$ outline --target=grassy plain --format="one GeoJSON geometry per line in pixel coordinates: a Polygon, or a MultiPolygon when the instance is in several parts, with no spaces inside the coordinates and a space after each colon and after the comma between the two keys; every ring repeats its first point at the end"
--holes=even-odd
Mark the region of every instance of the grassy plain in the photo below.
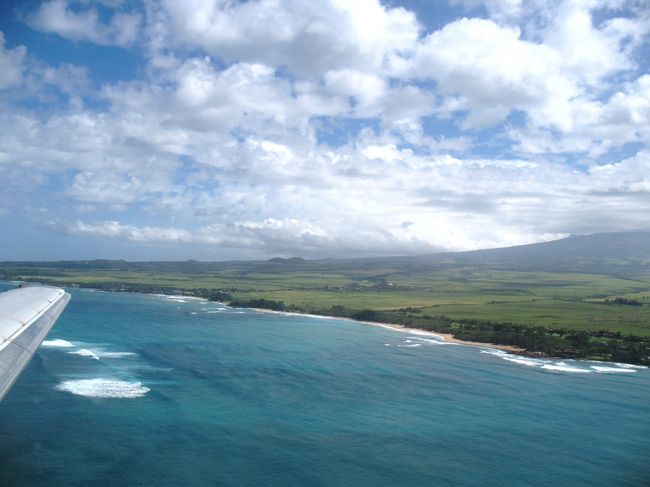
{"type": "Polygon", "coordinates": [[[146,267],[117,262],[112,268],[93,268],[92,262],[85,268],[67,268],[59,263],[22,266],[18,263],[0,263],[0,274],[13,279],[38,280],[53,283],[94,287],[153,286],[186,292],[199,288],[214,289],[226,292],[235,300],[268,299],[314,312],[325,312],[333,306],[342,306],[354,310],[393,311],[408,308],[413,316],[444,316],[458,320],[477,319],[572,330],[593,331],[605,330],[650,337],[650,272],[634,271],[599,273],[498,268],[488,268],[484,265],[448,265],[424,266],[410,265],[389,261],[325,261],[234,263],[224,263],[201,266],[201,262],[175,268],[149,263],[146,267]],[[640,304],[635,306],[612,304],[611,300],[618,297],[633,299],[640,304]]]}

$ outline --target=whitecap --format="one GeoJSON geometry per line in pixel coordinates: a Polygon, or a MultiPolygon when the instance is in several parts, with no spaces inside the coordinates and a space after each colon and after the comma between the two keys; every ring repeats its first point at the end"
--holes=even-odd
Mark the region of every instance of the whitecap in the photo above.
{"type": "Polygon", "coordinates": [[[47,340],[43,341],[41,345],[42,347],[61,348],[67,348],[75,346],[70,342],[66,340],[60,339],[54,339],[52,340],[47,340]]]}
{"type": "Polygon", "coordinates": [[[137,398],[142,397],[151,390],[150,388],[143,386],[141,382],[133,382],[104,378],[96,378],[92,379],[70,380],[62,382],[56,386],[56,389],[76,395],[87,397],[100,398],[137,398]]]}
{"type": "Polygon", "coordinates": [[[158,294],[156,296],[164,300],[172,302],[177,302],[186,303],[188,299],[193,299],[190,297],[184,296],[170,295],[166,295],[158,294]]]}
{"type": "Polygon", "coordinates": [[[505,354],[501,358],[508,361],[522,365],[529,366],[535,366],[544,365],[545,363],[544,361],[537,359],[520,356],[515,355],[505,354]]]}
{"type": "Polygon", "coordinates": [[[541,367],[541,369],[557,372],[583,373],[589,373],[592,371],[588,369],[571,367],[562,362],[555,364],[546,364],[541,367]]]}
{"type": "Polygon", "coordinates": [[[219,308],[206,308],[202,310],[209,314],[214,314],[219,313],[223,311],[225,311],[229,308],[221,307],[217,307],[219,308]]]}
{"type": "Polygon", "coordinates": [[[203,301],[203,302],[207,301],[207,299],[199,297],[190,296],[184,295],[156,295],[163,298],[164,299],[175,302],[180,302],[184,303],[190,301],[203,301]]]}
{"type": "Polygon", "coordinates": [[[488,354],[500,357],[501,357],[508,354],[507,353],[503,351],[494,349],[484,349],[479,352],[483,354],[488,354]]]}
{"type": "Polygon", "coordinates": [[[92,358],[93,359],[98,360],[100,359],[98,355],[94,352],[92,351],[87,349],[81,348],[81,349],[73,351],[67,352],[69,354],[92,358]]]}
{"type": "Polygon", "coordinates": [[[437,345],[456,345],[450,342],[445,342],[444,340],[440,339],[435,339],[416,337],[408,337],[414,340],[416,340],[437,345]]]}
{"type": "Polygon", "coordinates": [[[121,358],[131,356],[135,356],[136,354],[132,352],[109,352],[99,351],[95,353],[101,358],[121,358]]]}
{"type": "Polygon", "coordinates": [[[430,336],[432,335],[438,337],[442,339],[442,336],[440,335],[432,334],[430,331],[424,330],[411,329],[410,331],[409,329],[409,334],[414,335],[419,335],[430,336]]]}
{"type": "Polygon", "coordinates": [[[542,360],[531,358],[513,354],[508,353],[504,351],[493,349],[480,350],[482,351],[479,353],[489,354],[500,358],[507,361],[521,365],[537,367],[535,366],[541,366],[548,363],[542,360]]]}
{"type": "Polygon", "coordinates": [[[409,348],[419,347],[422,345],[419,343],[413,343],[409,344],[401,344],[397,345],[398,347],[409,348]]]}
{"type": "MultiPolygon", "coordinates": [[[[521,356],[494,349],[481,350],[481,353],[489,354],[500,358],[507,361],[530,367],[537,367],[544,370],[556,372],[585,373],[595,372],[600,373],[635,373],[637,369],[642,369],[648,367],[627,364],[615,363],[615,366],[589,366],[589,368],[579,367],[574,367],[564,361],[555,361],[538,359],[521,356]]],[[[586,361],[576,362],[571,360],[570,362],[578,364],[579,363],[584,364],[589,363],[610,364],[608,362],[596,361],[586,361]]]]}
{"type": "Polygon", "coordinates": [[[597,366],[591,366],[591,370],[592,369],[599,373],[636,373],[636,370],[635,370],[631,368],[613,367],[597,366]]]}
{"type": "Polygon", "coordinates": [[[627,369],[646,369],[649,367],[640,365],[635,365],[623,363],[615,363],[616,366],[627,369]]]}

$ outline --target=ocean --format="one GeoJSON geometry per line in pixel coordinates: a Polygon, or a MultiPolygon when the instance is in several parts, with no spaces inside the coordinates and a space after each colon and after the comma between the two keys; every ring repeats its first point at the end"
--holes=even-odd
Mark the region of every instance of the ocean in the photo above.
{"type": "Polygon", "coordinates": [[[0,486],[12,486],[487,486],[650,486],[650,369],[593,362],[527,359],[484,348],[445,344],[429,336],[404,333],[347,321],[256,312],[182,297],[110,293],[73,288],[71,302],[26,371],[0,405],[0,486]]]}

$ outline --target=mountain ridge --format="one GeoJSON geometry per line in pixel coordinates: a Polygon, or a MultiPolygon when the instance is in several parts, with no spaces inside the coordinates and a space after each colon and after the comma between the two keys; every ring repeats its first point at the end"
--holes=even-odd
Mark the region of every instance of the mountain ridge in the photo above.
{"type": "Polygon", "coordinates": [[[255,268],[270,270],[275,268],[305,270],[333,269],[353,267],[393,266],[402,267],[406,270],[416,270],[442,268],[466,265],[518,269],[581,270],[612,272],[623,269],[650,269],[650,231],[629,231],[570,236],[562,239],[514,246],[466,251],[444,252],[412,256],[362,257],[307,259],[300,257],[275,257],[265,260],[205,261],[190,260],[180,261],[127,261],[120,259],[72,260],[56,261],[6,261],[0,263],[4,268],[23,267],[40,267],[45,266],[54,268],[79,269],[142,270],[152,269],[185,272],[230,269],[246,269],[255,268]]]}

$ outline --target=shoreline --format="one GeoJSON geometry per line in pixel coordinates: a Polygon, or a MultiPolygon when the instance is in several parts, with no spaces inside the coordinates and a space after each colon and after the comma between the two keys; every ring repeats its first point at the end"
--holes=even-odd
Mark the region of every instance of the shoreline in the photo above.
{"type": "MultiPolygon", "coordinates": [[[[380,327],[404,333],[408,333],[417,335],[432,336],[440,338],[445,342],[465,346],[491,348],[521,355],[525,354],[526,349],[517,346],[497,344],[486,342],[482,342],[466,341],[455,338],[452,334],[439,332],[417,328],[413,328],[394,323],[387,323],[355,320],[349,317],[343,317],[305,313],[301,312],[279,311],[262,308],[248,308],[259,312],[311,317],[322,319],[330,319],[346,321],[372,326],[380,327]]],[[[65,287],[70,287],[101,292],[114,292],[140,294],[169,298],[184,299],[211,302],[209,299],[197,296],[178,294],[166,294],[158,292],[146,292],[126,290],[108,291],[88,286],[80,285],[66,286],[63,284],[56,284],[65,287]]],[[[230,302],[220,301],[211,301],[213,302],[225,305],[230,306],[230,302]]],[[[16,281],[8,280],[4,282],[19,283],[24,281],[16,281]]]]}
{"type": "MultiPolygon", "coordinates": [[[[438,332],[416,328],[411,328],[398,324],[355,320],[355,319],[347,317],[343,317],[284,311],[278,311],[261,308],[247,308],[259,312],[286,315],[302,316],[323,319],[339,320],[372,326],[380,327],[391,330],[415,335],[432,336],[440,338],[445,342],[458,345],[482,348],[491,348],[521,355],[525,353],[526,349],[519,347],[508,345],[503,345],[484,342],[476,342],[457,339],[451,334],[438,332]]],[[[228,305],[227,303],[222,303],[228,305]]]]}
{"type": "MultiPolygon", "coordinates": [[[[395,331],[417,335],[433,336],[448,343],[479,348],[485,348],[498,350],[523,357],[536,358],[554,358],[561,359],[594,360],[605,363],[625,362],[634,365],[647,365],[642,362],[617,360],[591,356],[578,357],[573,354],[565,355],[561,353],[550,355],[542,352],[530,351],[525,348],[516,346],[486,342],[467,341],[455,338],[453,334],[418,328],[409,327],[395,323],[362,321],[348,317],[314,314],[298,311],[281,311],[243,306],[245,308],[268,313],[302,316],[324,319],[332,319],[350,321],[355,323],[381,327],[395,331]]],[[[205,297],[192,294],[177,294],[183,290],[174,289],[175,293],[166,294],[160,287],[154,291],[149,291],[126,289],[102,289],[78,283],[52,282],[24,279],[19,281],[5,278],[3,282],[8,283],[31,282],[42,283],[46,285],[91,290],[103,292],[128,293],[185,299],[193,299],[230,306],[230,301],[217,299],[211,300],[205,297]]]]}
{"type": "MultiPolygon", "coordinates": [[[[280,311],[262,308],[248,308],[259,312],[311,317],[322,319],[329,319],[347,321],[371,326],[375,326],[400,332],[441,338],[445,342],[465,346],[490,348],[500,350],[519,355],[525,355],[526,349],[517,346],[497,344],[486,342],[482,342],[466,341],[454,338],[453,334],[438,332],[417,328],[413,328],[394,323],[389,323],[362,321],[347,317],[334,316],[313,314],[300,312],[280,311]]],[[[166,294],[159,292],[147,292],[127,290],[117,290],[109,291],[81,284],[69,285],[62,283],[48,283],[45,285],[53,285],[104,292],[130,293],[171,298],[197,300],[208,302],[212,302],[230,306],[230,302],[220,301],[211,301],[206,298],[189,294],[185,295],[181,294],[166,294]]],[[[14,283],[27,282],[43,282],[41,281],[27,281],[5,280],[4,282],[14,283]]]]}

